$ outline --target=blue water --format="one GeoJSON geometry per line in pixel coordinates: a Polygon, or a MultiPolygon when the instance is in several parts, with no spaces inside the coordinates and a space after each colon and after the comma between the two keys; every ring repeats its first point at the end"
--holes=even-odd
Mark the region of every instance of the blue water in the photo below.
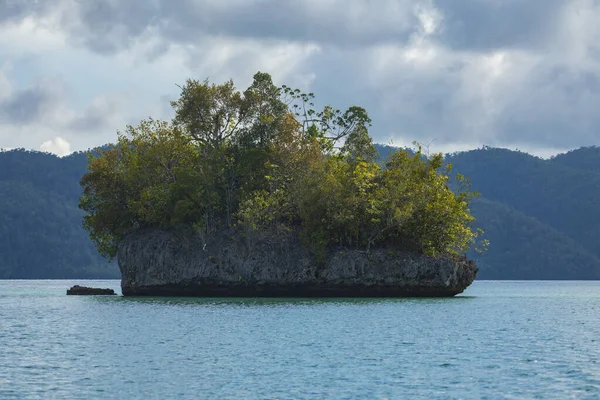
{"type": "Polygon", "coordinates": [[[119,281],[0,281],[0,399],[325,399],[528,399],[600,399],[600,282],[476,282],[460,297],[444,299],[343,299],[321,300],[283,299],[171,299],[65,296],[66,289],[75,283],[119,289],[119,281]]]}

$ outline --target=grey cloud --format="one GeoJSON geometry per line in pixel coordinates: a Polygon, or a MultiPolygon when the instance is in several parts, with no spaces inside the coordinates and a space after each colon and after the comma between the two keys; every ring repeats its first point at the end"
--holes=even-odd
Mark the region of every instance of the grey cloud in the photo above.
{"type": "Polygon", "coordinates": [[[501,48],[537,48],[544,47],[556,26],[563,10],[569,4],[563,0],[462,0],[458,1],[436,0],[436,7],[444,14],[444,22],[443,33],[440,37],[441,42],[453,48],[476,50],[482,51],[501,48]]]}
{"type": "Polygon", "coordinates": [[[130,47],[142,36],[151,32],[163,41],[196,45],[200,37],[206,35],[307,42],[346,47],[364,47],[385,43],[404,43],[422,28],[415,9],[434,6],[443,14],[443,30],[439,35],[439,41],[454,48],[482,50],[506,47],[529,47],[544,46],[567,3],[563,0],[381,0],[375,3],[365,0],[338,0],[332,1],[306,0],[300,1],[252,0],[222,2],[207,0],[89,0],[77,2],[29,0],[0,0],[0,14],[9,19],[21,18],[29,14],[47,13],[59,9],[63,10],[62,22],[71,33],[70,40],[103,54],[110,54],[130,47]]]}
{"type": "Polygon", "coordinates": [[[39,121],[47,110],[53,106],[57,99],[57,93],[47,86],[39,85],[38,86],[17,92],[4,101],[0,101],[0,120],[11,124],[20,125],[24,125],[34,123],[39,121]]]}
{"type": "MultiPolygon", "coordinates": [[[[375,122],[372,131],[377,141],[385,141],[391,132],[407,141],[437,139],[440,144],[483,141],[489,144],[522,143],[534,146],[542,142],[545,146],[572,147],[599,139],[600,132],[595,131],[600,122],[592,108],[600,106],[600,99],[594,91],[598,71],[590,73],[561,67],[561,60],[554,59],[550,54],[567,2],[560,0],[541,0],[381,1],[375,6],[364,0],[319,2],[315,1],[284,2],[273,0],[235,2],[227,8],[222,2],[185,0],[177,1],[158,0],[142,4],[132,1],[98,1],[81,2],[80,15],[87,30],[82,35],[93,49],[111,52],[128,46],[131,40],[152,29],[167,43],[198,44],[205,35],[216,35],[298,42],[315,42],[323,46],[324,51],[306,60],[298,72],[316,72],[314,90],[322,101],[343,107],[352,98],[369,110],[375,122]],[[495,116],[487,116],[483,98],[464,93],[468,62],[459,52],[475,55],[510,49],[544,55],[540,65],[523,78],[523,88],[497,88],[489,95],[503,97],[501,108],[495,116]],[[422,29],[414,8],[419,4],[435,6],[442,17],[441,27],[429,40],[454,52],[454,60],[441,60],[442,65],[431,70],[408,67],[400,61],[393,76],[386,83],[370,84],[367,78],[372,72],[370,48],[383,44],[405,45],[422,29]]],[[[232,56],[231,63],[245,63],[232,56]]]]}
{"type": "Polygon", "coordinates": [[[600,107],[600,74],[575,70],[562,66],[549,66],[541,65],[531,74],[532,78],[519,96],[515,96],[513,101],[503,112],[501,117],[497,122],[497,128],[495,140],[499,143],[506,142],[523,142],[533,145],[541,143],[550,144],[556,147],[569,148],[585,145],[598,144],[600,140],[600,115],[597,111],[600,107]]]}
{"type": "Polygon", "coordinates": [[[532,148],[540,147],[568,149],[600,142],[600,82],[600,70],[584,71],[552,59],[543,59],[531,70],[512,77],[510,68],[491,89],[489,93],[477,91],[486,82],[479,82],[468,62],[459,58],[441,61],[441,65],[431,68],[417,68],[399,61],[392,74],[388,71],[376,84],[365,81],[369,74],[369,53],[357,51],[353,53],[324,54],[310,65],[318,71],[314,90],[323,101],[346,107],[353,100],[367,108],[374,121],[371,133],[377,142],[385,142],[392,136],[407,144],[415,140],[426,143],[436,138],[434,147],[461,144],[484,144],[500,146],[511,146],[518,144],[532,148]],[[346,65],[341,73],[330,65],[346,65]],[[487,108],[486,101],[493,101],[493,114],[487,108]]]}
{"type": "Polygon", "coordinates": [[[52,2],[44,0],[0,0],[0,23],[8,21],[20,20],[28,16],[46,14],[52,9],[52,2]]]}
{"type": "Polygon", "coordinates": [[[189,0],[175,3],[167,7],[165,1],[163,6],[168,22],[163,28],[166,34],[176,39],[190,40],[189,34],[198,31],[211,34],[296,41],[305,41],[355,46],[365,46],[384,41],[395,41],[404,42],[412,31],[418,26],[418,20],[412,12],[413,1],[380,1],[376,6],[366,1],[333,1],[328,2],[308,1],[283,2],[276,0],[241,2],[232,8],[215,7],[213,2],[202,2],[196,6],[189,0]]]}
{"type": "Polygon", "coordinates": [[[75,131],[84,133],[91,132],[95,132],[107,129],[114,129],[112,122],[112,118],[119,112],[123,105],[122,99],[115,97],[101,97],[93,101],[82,114],[69,123],[68,128],[75,131]]]}
{"type": "Polygon", "coordinates": [[[67,88],[63,82],[56,79],[44,78],[31,87],[26,89],[14,92],[5,99],[0,99],[0,122],[16,126],[33,126],[38,125],[59,127],[65,131],[86,132],[96,132],[105,129],[114,129],[114,120],[121,110],[123,105],[123,99],[116,96],[100,96],[94,99],[81,113],[71,109],[68,104],[68,93],[67,88]]]}
{"type": "Polygon", "coordinates": [[[69,126],[69,128],[76,131],[85,132],[95,131],[100,129],[104,129],[109,127],[108,120],[106,115],[102,115],[96,112],[90,112],[74,120],[69,126]]]}
{"type": "MultiPolygon", "coordinates": [[[[407,142],[414,140],[427,142],[436,137],[439,144],[480,143],[499,145],[521,143],[534,146],[571,148],[600,141],[600,113],[600,67],[587,61],[597,55],[589,53],[586,60],[562,60],[568,54],[557,54],[555,40],[561,34],[561,46],[567,47],[572,39],[563,27],[565,7],[576,5],[584,13],[598,11],[583,8],[593,3],[558,0],[336,0],[323,1],[239,0],[222,1],[200,0],[88,0],[68,3],[74,5],[62,14],[62,21],[71,41],[105,55],[129,49],[148,36],[157,43],[146,56],[157,59],[173,43],[189,45],[190,57],[198,65],[211,65],[206,55],[206,36],[249,38],[269,42],[318,43],[323,51],[305,58],[294,69],[294,73],[316,76],[312,89],[320,101],[342,107],[357,103],[367,108],[375,122],[372,131],[377,141],[386,141],[392,133],[407,142]],[[418,4],[425,8],[435,6],[442,17],[441,27],[425,39],[443,50],[430,65],[414,66],[402,59],[392,60],[390,68],[381,73],[374,65],[372,48],[385,43],[401,48],[411,44],[422,30],[421,22],[415,12],[418,4]],[[533,70],[518,65],[523,59],[515,57],[496,86],[487,93],[477,91],[479,76],[470,76],[470,67],[480,56],[503,50],[519,52],[539,58],[533,70]],[[486,95],[499,105],[492,114],[485,106],[486,95]]],[[[0,107],[4,115],[8,109],[14,121],[34,118],[45,99],[23,92],[0,107]],[[30,103],[30,109],[19,106],[30,103]]],[[[251,76],[252,54],[243,51],[228,58],[227,72],[251,76]]],[[[51,12],[47,6],[6,8],[7,1],[0,0],[0,21],[21,18],[28,13],[51,12]]],[[[82,130],[107,124],[103,114],[111,112],[101,109],[88,111],[71,125],[82,130]]],[[[597,40],[589,40],[588,51],[593,51],[597,40]]],[[[204,79],[210,72],[203,70],[198,78],[204,79]]]]}
{"type": "Polygon", "coordinates": [[[79,3],[63,17],[63,21],[71,32],[70,40],[82,44],[96,52],[104,54],[109,54],[130,47],[133,42],[158,21],[161,11],[159,1],[151,0],[138,1],[132,0],[117,1],[113,0],[86,0],[79,3]]]}
{"type": "Polygon", "coordinates": [[[443,144],[459,142],[463,140],[469,140],[470,129],[464,124],[464,107],[457,103],[455,95],[461,85],[460,76],[460,70],[455,72],[437,76],[427,75],[420,76],[411,70],[404,70],[399,74],[404,77],[392,83],[389,87],[382,89],[382,93],[374,93],[373,97],[379,100],[378,109],[380,110],[377,120],[382,122],[374,126],[377,130],[374,134],[375,138],[379,137],[384,140],[390,133],[407,143],[417,140],[424,143],[435,139],[437,143],[443,144]]]}
{"type": "Polygon", "coordinates": [[[415,12],[418,5],[425,7],[433,4],[443,14],[443,30],[439,36],[441,42],[455,48],[463,48],[477,51],[509,47],[539,47],[545,45],[567,2],[560,0],[464,0],[457,1],[434,0],[381,0],[375,3],[364,0],[341,0],[324,2],[316,0],[293,1],[267,0],[248,0],[225,3],[208,0],[87,0],[65,8],[65,21],[70,21],[72,39],[100,53],[111,53],[128,48],[140,37],[150,30],[167,42],[195,44],[201,35],[208,35],[309,42],[346,47],[363,47],[385,43],[404,43],[422,26],[415,12]]]}
{"type": "Polygon", "coordinates": [[[307,42],[345,46],[365,46],[385,42],[405,42],[421,25],[413,11],[415,0],[387,0],[378,2],[376,7],[366,0],[321,2],[316,0],[282,2],[278,0],[251,0],[235,2],[228,8],[221,3],[208,0],[152,0],[148,1],[126,0],[89,0],[77,4],[64,19],[72,33],[71,40],[78,42],[99,53],[112,53],[129,47],[134,41],[152,29],[163,41],[196,44],[200,36],[207,35],[307,42]]]}
{"type": "Polygon", "coordinates": [[[209,0],[90,0],[83,1],[0,0],[0,22],[62,10],[62,23],[71,33],[71,40],[100,53],[110,53],[129,48],[139,38],[150,31],[167,42],[195,44],[201,35],[231,36],[235,37],[310,42],[340,46],[362,47],[385,43],[403,43],[422,26],[414,11],[419,7],[435,6],[443,15],[443,29],[438,37],[441,42],[455,48],[464,48],[478,51],[508,47],[543,47],[552,34],[563,10],[569,3],[562,0],[380,0],[375,3],[367,0],[334,0],[330,1],[308,0],[299,1],[255,0],[220,2],[209,0]]]}
{"type": "Polygon", "coordinates": [[[381,122],[373,136],[384,138],[385,132],[394,132],[406,142],[417,140],[424,142],[436,139],[436,147],[463,143],[472,144],[478,143],[499,146],[521,145],[530,148],[540,147],[570,149],[585,145],[591,145],[600,143],[600,115],[597,111],[600,107],[600,74],[576,70],[563,66],[540,64],[525,76],[522,81],[511,82],[505,87],[501,84],[494,88],[490,95],[492,101],[497,101],[495,112],[489,116],[485,104],[487,99],[478,95],[466,95],[462,89],[465,77],[470,71],[457,69],[453,74],[447,72],[428,78],[409,74],[381,94],[372,96],[369,100],[384,99],[384,113],[378,118],[381,122]]]}

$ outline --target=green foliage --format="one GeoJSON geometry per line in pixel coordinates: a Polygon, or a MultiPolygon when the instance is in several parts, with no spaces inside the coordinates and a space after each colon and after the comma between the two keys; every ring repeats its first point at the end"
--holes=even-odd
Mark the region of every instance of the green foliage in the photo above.
{"type": "Polygon", "coordinates": [[[197,223],[199,214],[207,202],[206,196],[202,196],[203,186],[198,184],[203,171],[194,168],[199,164],[199,153],[179,128],[162,121],[149,120],[140,122],[138,127],[128,126],[125,133],[120,133],[117,145],[100,152],[98,156],[89,154],[88,173],[82,178],[83,194],[80,200],[80,208],[87,212],[84,218],[84,227],[89,230],[92,240],[97,243],[100,253],[110,258],[115,256],[118,242],[128,233],[140,227],[153,226],[167,227],[177,223],[197,223]]]}
{"type": "Polygon", "coordinates": [[[472,194],[467,185],[459,185],[456,194],[448,186],[450,169],[444,169],[441,153],[427,158],[419,149],[415,154],[399,151],[392,154],[384,169],[376,163],[377,151],[368,132],[371,121],[364,108],[353,106],[344,112],[327,105],[320,112],[314,108],[314,95],[274,85],[269,74],[258,72],[250,87],[243,92],[237,91],[232,81],[219,85],[189,79],[182,88],[180,100],[172,102],[176,115],[172,123],[148,120],[119,134],[118,145],[89,158],[88,172],[81,181],[83,189],[80,206],[87,213],[83,223],[103,255],[114,258],[119,241],[130,232],[147,227],[193,226],[206,236],[223,229],[239,228],[250,244],[269,234],[299,233],[319,259],[330,245],[354,247],[368,252],[374,246],[386,246],[425,253],[434,256],[441,254],[462,255],[475,243],[478,233],[470,228],[471,217],[468,206],[472,194]]]}
{"type": "Polygon", "coordinates": [[[429,255],[450,254],[464,254],[476,241],[479,232],[471,230],[469,225],[473,218],[469,213],[468,202],[473,194],[464,186],[457,196],[446,186],[449,176],[441,170],[442,157],[439,153],[428,160],[423,158],[420,150],[413,156],[401,150],[392,155],[384,170],[375,163],[344,157],[334,157],[325,162],[322,168],[314,170],[302,183],[302,187],[295,191],[303,227],[310,239],[326,245],[333,244],[363,248],[367,251],[374,245],[388,246],[425,253],[429,255]]]}
{"type": "Polygon", "coordinates": [[[353,160],[358,160],[358,159],[369,162],[374,162],[378,156],[377,148],[373,145],[372,140],[368,133],[368,131],[365,126],[361,126],[350,132],[341,150],[342,154],[346,154],[353,160]]]}

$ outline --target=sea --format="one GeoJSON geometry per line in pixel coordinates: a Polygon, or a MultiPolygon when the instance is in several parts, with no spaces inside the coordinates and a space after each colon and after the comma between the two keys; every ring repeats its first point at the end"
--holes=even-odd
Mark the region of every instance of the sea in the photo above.
{"type": "Polygon", "coordinates": [[[600,399],[600,282],[566,281],[476,281],[462,294],[453,298],[381,299],[140,298],[116,296],[66,296],[66,289],[75,284],[114,289],[120,293],[120,281],[50,280],[0,280],[0,399],[568,399],[600,399]]]}

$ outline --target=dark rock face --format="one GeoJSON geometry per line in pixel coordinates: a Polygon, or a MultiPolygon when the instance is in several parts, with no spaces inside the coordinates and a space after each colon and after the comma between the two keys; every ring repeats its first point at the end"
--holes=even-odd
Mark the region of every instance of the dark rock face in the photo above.
{"type": "Polygon", "coordinates": [[[390,249],[374,249],[369,254],[342,248],[332,250],[327,254],[323,263],[316,263],[313,256],[292,237],[264,239],[250,244],[242,238],[236,239],[235,235],[226,235],[205,239],[191,231],[177,230],[167,231],[154,229],[131,233],[120,243],[117,256],[122,276],[122,295],[129,296],[266,297],[410,297],[423,296],[432,297],[453,296],[460,293],[473,282],[477,271],[475,263],[466,259],[457,260],[446,257],[434,258],[412,253],[396,252],[390,249]]]}
{"type": "Polygon", "coordinates": [[[67,290],[67,295],[116,295],[113,289],[109,289],[93,288],[76,285],[67,290]]]}

